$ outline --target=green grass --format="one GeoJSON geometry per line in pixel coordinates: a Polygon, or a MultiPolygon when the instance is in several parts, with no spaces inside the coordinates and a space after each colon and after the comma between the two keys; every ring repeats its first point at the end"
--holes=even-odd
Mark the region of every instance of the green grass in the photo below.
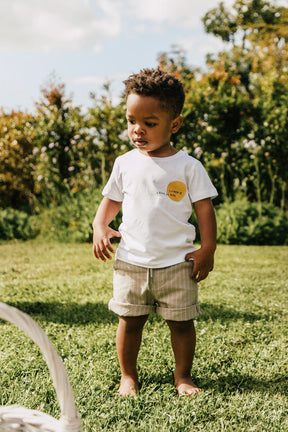
{"type": "MultiPolygon", "coordinates": [[[[208,279],[200,284],[200,297],[202,316],[195,322],[198,339],[193,370],[195,380],[203,389],[202,393],[190,398],[177,396],[173,383],[174,361],[170,345],[168,329],[164,321],[152,315],[145,328],[139,359],[139,372],[142,385],[141,393],[136,399],[117,396],[120,375],[115,346],[115,335],[118,318],[106,308],[112,292],[112,263],[99,263],[93,258],[91,245],[27,242],[0,245],[0,288],[1,300],[26,312],[42,327],[59,353],[67,369],[74,392],[77,406],[83,419],[85,431],[177,432],[182,431],[288,431],[287,404],[288,387],[287,382],[288,366],[287,359],[288,247],[218,246],[215,269],[208,279]]],[[[16,327],[3,321],[0,324],[0,405],[20,404],[33,409],[37,408],[56,417],[61,415],[49,372],[38,348],[16,327]]]]}

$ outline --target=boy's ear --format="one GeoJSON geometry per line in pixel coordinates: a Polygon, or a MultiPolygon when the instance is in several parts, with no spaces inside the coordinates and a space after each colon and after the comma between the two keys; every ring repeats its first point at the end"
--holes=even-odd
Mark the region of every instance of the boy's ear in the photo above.
{"type": "Polygon", "coordinates": [[[171,131],[173,134],[177,132],[181,126],[183,121],[183,119],[181,115],[179,116],[174,119],[173,118],[172,124],[171,131]]]}

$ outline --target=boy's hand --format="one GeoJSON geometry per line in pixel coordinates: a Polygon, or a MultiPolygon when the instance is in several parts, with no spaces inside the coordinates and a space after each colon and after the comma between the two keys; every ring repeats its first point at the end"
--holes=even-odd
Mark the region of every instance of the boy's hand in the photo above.
{"type": "Polygon", "coordinates": [[[94,229],[93,240],[93,251],[96,258],[106,262],[106,257],[111,261],[112,257],[110,253],[115,253],[115,251],[111,244],[110,239],[114,237],[121,237],[121,234],[117,231],[114,230],[108,226],[103,227],[98,227],[94,229]]]}
{"type": "Polygon", "coordinates": [[[203,280],[208,276],[209,272],[213,270],[214,262],[214,251],[210,251],[201,248],[197,250],[186,255],[185,260],[188,261],[192,258],[193,258],[194,262],[193,272],[192,270],[191,278],[195,280],[197,283],[203,280]]]}
{"type": "Polygon", "coordinates": [[[194,266],[191,278],[198,282],[204,280],[213,269],[214,263],[214,255],[216,248],[216,231],[217,231],[215,214],[211,200],[212,199],[204,199],[198,201],[193,204],[197,218],[201,241],[201,248],[186,255],[185,260],[187,261],[192,258],[194,259],[194,266]]]}

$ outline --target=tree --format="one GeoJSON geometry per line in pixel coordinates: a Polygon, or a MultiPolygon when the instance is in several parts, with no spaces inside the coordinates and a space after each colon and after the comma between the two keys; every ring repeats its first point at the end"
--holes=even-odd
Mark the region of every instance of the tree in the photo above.
{"type": "Polygon", "coordinates": [[[27,113],[13,111],[9,114],[2,111],[0,113],[0,193],[0,207],[7,207],[20,208],[32,204],[35,198],[36,188],[34,176],[36,161],[36,155],[33,151],[33,143],[35,136],[35,122],[33,116],[27,113]]]}
{"type": "Polygon", "coordinates": [[[90,161],[96,182],[101,185],[105,184],[112,169],[115,159],[119,154],[124,153],[127,149],[131,149],[131,145],[127,135],[124,103],[122,99],[116,106],[113,105],[110,90],[110,84],[109,82],[104,85],[105,94],[98,98],[93,92],[91,95],[94,105],[89,111],[88,119],[89,133],[91,137],[89,147],[90,161]]]}
{"type": "Polygon", "coordinates": [[[37,112],[36,116],[37,126],[37,133],[35,139],[35,151],[39,151],[39,159],[37,167],[37,180],[42,201],[51,202],[49,201],[59,202],[63,193],[74,193],[86,187],[89,180],[86,175],[89,170],[88,156],[87,131],[85,124],[84,114],[81,113],[80,107],[73,106],[71,98],[67,97],[65,93],[65,85],[56,81],[54,76],[41,91],[42,97],[39,103],[37,103],[37,112]]]}
{"type": "Polygon", "coordinates": [[[287,144],[288,134],[287,104],[288,86],[287,66],[288,58],[288,7],[278,6],[275,2],[259,0],[236,0],[231,11],[227,11],[222,2],[219,7],[207,12],[203,19],[206,32],[211,33],[227,42],[233,42],[231,51],[221,53],[217,60],[210,57],[210,63],[214,69],[219,62],[219,58],[226,57],[228,68],[238,73],[241,82],[245,87],[250,100],[253,105],[253,126],[249,134],[242,139],[242,144],[248,152],[248,156],[254,161],[255,174],[246,171],[246,177],[251,190],[256,188],[256,195],[259,202],[263,198],[269,201],[278,203],[284,209],[288,181],[286,163],[288,156],[288,148],[287,144]],[[247,145],[248,141],[251,145],[247,145]]]}
{"type": "Polygon", "coordinates": [[[218,7],[212,9],[206,13],[202,20],[207,33],[211,33],[220,38],[225,42],[231,42],[233,46],[240,46],[244,49],[246,48],[250,49],[252,45],[266,47],[271,44],[279,47],[288,40],[287,16],[287,8],[277,5],[274,1],[262,0],[236,0],[230,11],[226,9],[222,1],[218,7]]]}

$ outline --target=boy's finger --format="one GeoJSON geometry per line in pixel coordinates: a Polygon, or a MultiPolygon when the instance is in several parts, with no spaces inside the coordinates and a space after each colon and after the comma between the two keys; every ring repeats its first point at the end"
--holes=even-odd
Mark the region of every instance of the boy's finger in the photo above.
{"type": "Polygon", "coordinates": [[[187,255],[186,253],[185,260],[186,261],[194,261],[193,255],[190,254],[192,253],[188,253],[187,255]]]}
{"type": "Polygon", "coordinates": [[[98,255],[100,260],[101,259],[102,261],[106,261],[106,259],[102,251],[100,250],[98,250],[98,255]]]}
{"type": "Polygon", "coordinates": [[[194,258],[190,257],[192,258],[188,258],[188,257],[186,254],[185,260],[186,262],[190,262],[191,264],[190,274],[190,278],[191,278],[195,277],[193,276],[195,268],[195,263],[194,258]]]}
{"type": "Polygon", "coordinates": [[[122,237],[121,233],[119,231],[113,230],[113,236],[116,237],[122,237]]]}
{"type": "Polygon", "coordinates": [[[191,274],[191,278],[195,280],[196,282],[198,272],[199,272],[197,265],[194,263],[194,265],[193,270],[191,274]]]}
{"type": "Polygon", "coordinates": [[[110,242],[111,241],[107,242],[106,246],[105,244],[105,249],[107,249],[111,252],[114,253],[115,251],[113,247],[110,242]]]}
{"type": "Polygon", "coordinates": [[[93,251],[94,255],[98,260],[99,258],[98,254],[96,248],[96,247],[97,246],[93,245],[93,251]]]}
{"type": "Polygon", "coordinates": [[[107,250],[106,248],[104,251],[103,249],[103,253],[107,259],[108,258],[110,261],[112,258],[112,257],[108,251],[107,250]]]}
{"type": "Polygon", "coordinates": [[[110,255],[107,251],[105,246],[102,242],[102,244],[94,247],[95,252],[94,253],[96,257],[96,258],[100,259],[105,262],[106,261],[106,257],[110,259],[111,259],[110,255]]]}
{"type": "Polygon", "coordinates": [[[207,278],[207,277],[209,273],[209,271],[199,271],[199,273],[196,279],[196,282],[199,282],[207,278]]]}

